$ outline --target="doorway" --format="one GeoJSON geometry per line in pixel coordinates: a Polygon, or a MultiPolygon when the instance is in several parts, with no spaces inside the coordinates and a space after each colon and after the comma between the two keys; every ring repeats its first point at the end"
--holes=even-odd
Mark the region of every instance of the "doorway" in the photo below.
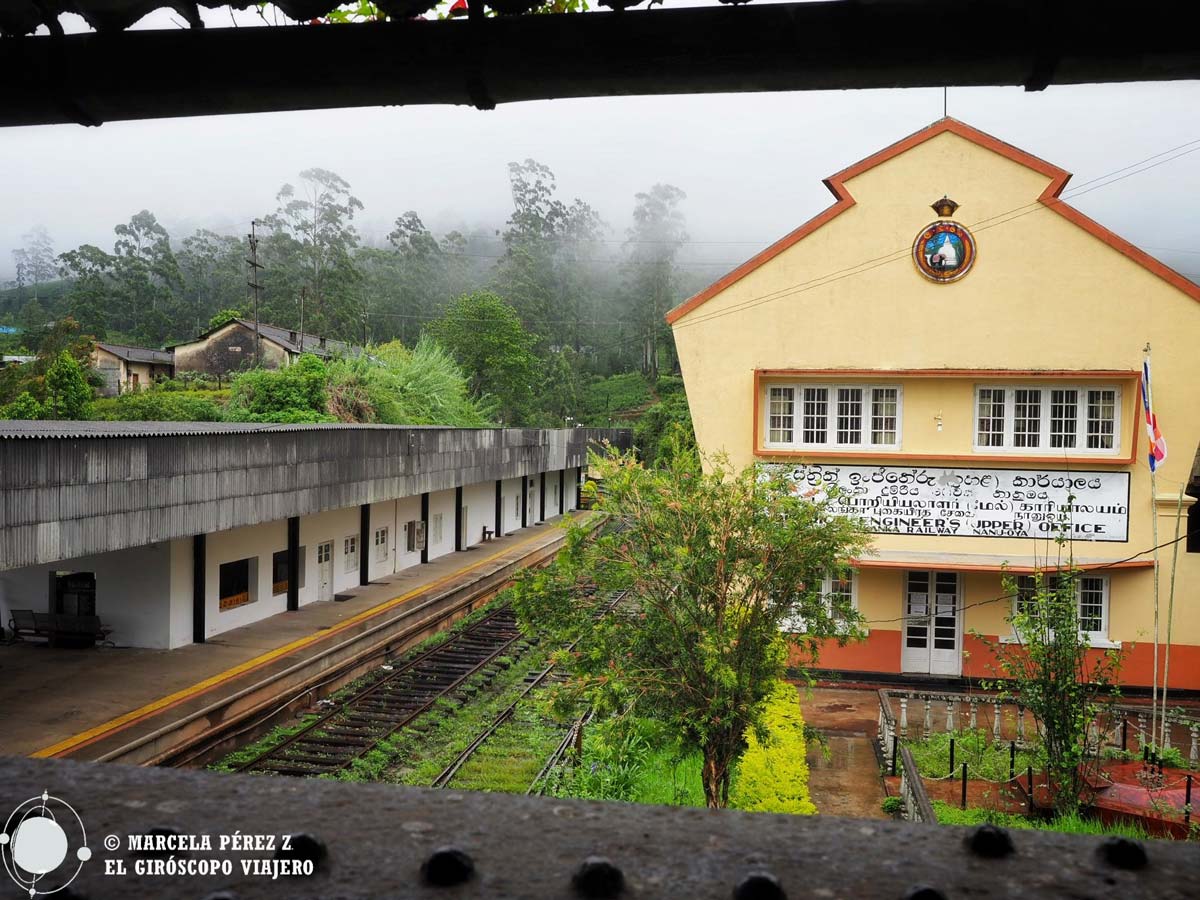
{"type": "Polygon", "coordinates": [[[902,673],[954,676],[961,675],[962,655],[962,612],[961,580],[957,572],[908,571],[906,578],[904,605],[904,629],[902,653],[902,673]]]}
{"type": "Polygon", "coordinates": [[[333,600],[333,570],[332,553],[333,541],[321,542],[317,547],[318,569],[318,600],[333,600]]]}

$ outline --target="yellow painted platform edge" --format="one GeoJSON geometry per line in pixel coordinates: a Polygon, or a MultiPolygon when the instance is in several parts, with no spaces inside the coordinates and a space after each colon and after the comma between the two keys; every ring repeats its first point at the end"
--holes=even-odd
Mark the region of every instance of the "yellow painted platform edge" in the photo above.
{"type": "Polygon", "coordinates": [[[281,646],[208,678],[57,743],[30,754],[30,758],[43,758],[59,756],[82,744],[91,743],[140,719],[198,694],[291,652],[325,639],[367,619],[388,611],[420,594],[495,560],[515,549],[537,541],[543,534],[535,534],[472,564],[366,610],[329,629],[314,633],[281,646]]]}

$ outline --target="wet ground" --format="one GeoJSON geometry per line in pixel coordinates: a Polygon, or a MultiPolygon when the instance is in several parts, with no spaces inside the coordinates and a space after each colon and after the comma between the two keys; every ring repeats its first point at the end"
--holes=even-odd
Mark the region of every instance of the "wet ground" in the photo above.
{"type": "Polygon", "coordinates": [[[885,795],[880,776],[879,765],[871,739],[877,728],[879,703],[876,691],[838,688],[814,688],[810,691],[801,687],[801,705],[806,723],[824,731],[827,746],[824,751],[816,742],[809,743],[810,795],[820,814],[868,818],[890,818],[880,810],[885,795]]]}

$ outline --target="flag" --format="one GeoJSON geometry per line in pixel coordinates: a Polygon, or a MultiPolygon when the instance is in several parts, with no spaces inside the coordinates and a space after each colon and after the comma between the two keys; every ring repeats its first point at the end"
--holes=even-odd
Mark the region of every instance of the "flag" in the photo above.
{"type": "Polygon", "coordinates": [[[1143,364],[1143,378],[1141,388],[1149,446],[1148,458],[1150,470],[1155,471],[1158,465],[1166,459],[1167,453],[1167,446],[1158,424],[1156,415],[1152,408],[1152,398],[1150,364],[1147,358],[1143,364]]]}

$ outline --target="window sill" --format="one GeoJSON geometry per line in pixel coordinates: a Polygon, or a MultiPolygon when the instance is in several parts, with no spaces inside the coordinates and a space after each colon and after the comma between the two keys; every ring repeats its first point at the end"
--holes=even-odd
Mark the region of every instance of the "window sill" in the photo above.
{"type": "MultiPolygon", "coordinates": [[[[1089,646],[1093,649],[1121,649],[1123,645],[1121,641],[1112,641],[1106,638],[1093,637],[1089,639],[1089,646]]],[[[1015,644],[1020,643],[1019,639],[1014,635],[1000,635],[999,642],[1003,644],[1015,644]]]]}
{"type": "Polygon", "coordinates": [[[1052,463],[1056,469],[1063,465],[1082,464],[1097,466],[1128,466],[1134,464],[1132,456],[1119,457],[1105,456],[1059,456],[1050,454],[1028,455],[997,453],[986,454],[980,453],[947,454],[933,453],[906,453],[902,451],[853,450],[776,448],[765,446],[754,451],[756,456],[770,458],[837,459],[868,459],[883,462],[893,461],[904,464],[919,461],[924,462],[993,463],[1026,463],[1045,468],[1047,463],[1052,463]]]}

